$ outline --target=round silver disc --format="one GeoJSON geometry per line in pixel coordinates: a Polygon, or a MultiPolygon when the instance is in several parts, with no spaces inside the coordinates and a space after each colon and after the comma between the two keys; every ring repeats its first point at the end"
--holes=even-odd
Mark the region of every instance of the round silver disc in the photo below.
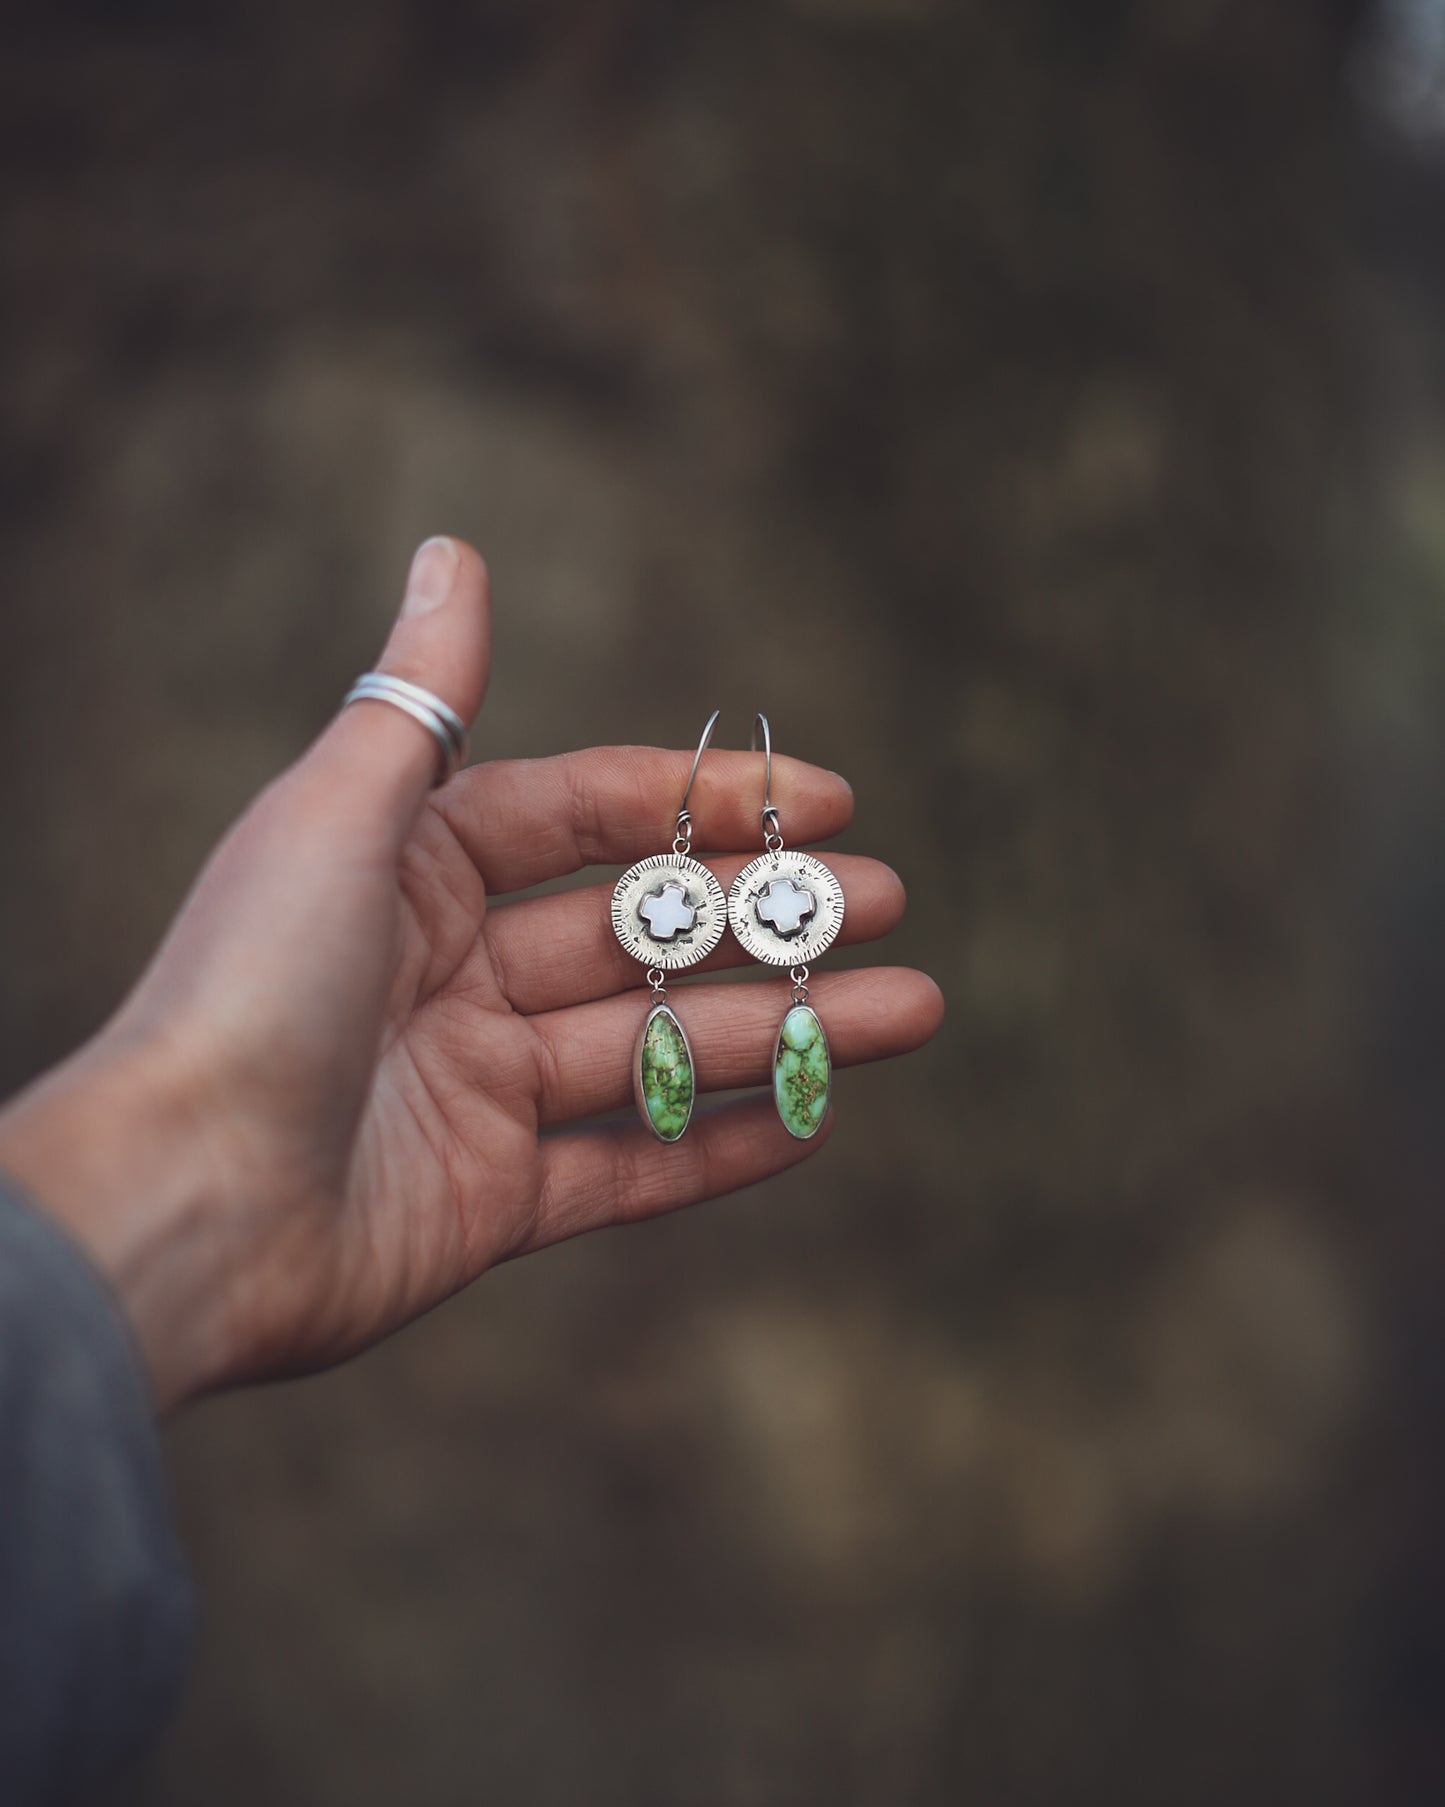
{"type": "Polygon", "coordinates": [[[720,885],[710,869],[690,857],[669,853],[641,860],[621,876],[614,890],[611,906],[612,923],[620,943],[629,954],[645,966],[677,971],[696,964],[717,946],[727,922],[727,905],[720,885]]]}
{"type": "Polygon", "coordinates": [[[844,899],[840,883],[828,867],[812,855],[785,850],[761,855],[739,873],[728,893],[728,915],[735,935],[747,952],[762,963],[782,967],[812,964],[835,940],[844,916],[844,899]]]}

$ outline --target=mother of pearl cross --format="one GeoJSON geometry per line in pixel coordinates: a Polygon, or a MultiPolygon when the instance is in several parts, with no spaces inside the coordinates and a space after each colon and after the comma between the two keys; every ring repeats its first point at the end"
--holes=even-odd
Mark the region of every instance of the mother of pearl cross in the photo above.
{"type": "Polygon", "coordinates": [[[668,882],[656,893],[644,899],[638,906],[638,913],[647,924],[648,932],[652,939],[660,941],[670,940],[677,933],[691,930],[696,923],[696,909],[687,902],[685,888],[674,882],[668,882]]]}
{"type": "Polygon", "coordinates": [[[816,899],[811,891],[797,885],[793,878],[773,879],[755,902],[755,911],[760,920],[770,925],[780,937],[786,938],[798,933],[805,919],[813,914],[816,908],[816,899]]]}

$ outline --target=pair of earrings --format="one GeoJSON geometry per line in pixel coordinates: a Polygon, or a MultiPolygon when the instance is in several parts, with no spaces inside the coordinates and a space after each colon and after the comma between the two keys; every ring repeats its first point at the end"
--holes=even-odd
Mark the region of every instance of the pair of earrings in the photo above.
{"type": "Polygon", "coordinates": [[[785,851],[779,813],[771,801],[771,736],[766,715],[755,716],[752,750],[761,727],[765,759],[762,824],[764,851],[738,874],[726,898],[713,872],[691,857],[693,823],[687,801],[720,712],[714,711],[703,732],[679,807],[672,851],[639,861],[616,883],[611,906],[613,927],[624,950],[645,965],[652,998],[633,1052],[634,1091],[641,1118],[663,1143],[677,1142],[688,1126],[697,1092],[695,1066],[685,1028],[667,1001],[666,975],[695,965],[715,949],[729,923],[742,948],[764,965],[791,968],[792,1001],[780,1024],[773,1051],[773,1094],[783,1126],[797,1139],[811,1138],[826,1116],[831,1089],[831,1058],[823,1025],[808,1003],[809,965],[835,940],[843,919],[844,898],[835,874],[813,855],[785,851]]]}

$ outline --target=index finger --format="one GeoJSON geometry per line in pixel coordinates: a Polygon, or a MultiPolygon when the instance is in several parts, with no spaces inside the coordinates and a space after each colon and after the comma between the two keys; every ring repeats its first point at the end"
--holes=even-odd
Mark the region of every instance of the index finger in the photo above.
{"type": "MultiPolygon", "coordinates": [[[[481,874],[490,894],[517,890],[596,864],[627,863],[670,848],[693,753],[641,747],[594,748],[541,759],[497,761],[465,769],[434,795],[433,803],[481,874]]],[[[708,750],[700,765],[689,802],[696,851],[762,851],[763,767],[759,754],[708,750]]],[[[840,775],[783,755],[773,755],[772,800],[788,843],[795,846],[835,836],[852,819],[853,791],[840,775]]]]}

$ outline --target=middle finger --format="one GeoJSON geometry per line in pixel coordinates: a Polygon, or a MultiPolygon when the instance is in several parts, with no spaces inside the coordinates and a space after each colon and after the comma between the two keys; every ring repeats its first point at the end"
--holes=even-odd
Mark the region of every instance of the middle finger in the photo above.
{"type": "MultiPolygon", "coordinates": [[[[496,906],[488,913],[482,942],[469,958],[485,961],[488,976],[495,974],[513,1008],[527,1015],[608,996],[645,984],[645,968],[622,948],[613,931],[609,907],[614,886],[607,884],[496,906]]],[[[905,906],[905,892],[899,877],[885,864],[865,857],[836,854],[826,856],[844,891],[845,909],[837,944],[856,944],[880,938],[898,924],[905,906]]],[[[729,931],[712,954],[688,971],[708,972],[749,964],[749,957],[729,931]]],[[[751,856],[718,856],[708,862],[725,892],[751,856]]],[[[465,988],[469,980],[465,966],[455,982],[465,988]]]]}

